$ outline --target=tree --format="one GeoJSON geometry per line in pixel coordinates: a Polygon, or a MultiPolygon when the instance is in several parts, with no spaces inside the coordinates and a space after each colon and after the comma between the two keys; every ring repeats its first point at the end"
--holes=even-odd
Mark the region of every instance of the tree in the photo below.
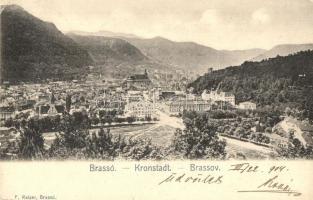
{"type": "Polygon", "coordinates": [[[146,121],[150,122],[152,120],[151,116],[146,116],[145,119],[146,121]]]}
{"type": "Polygon", "coordinates": [[[313,121],[313,104],[311,99],[313,98],[313,75],[312,71],[313,61],[312,57],[313,55],[313,50],[309,50],[296,53],[296,54],[264,60],[260,62],[246,62],[239,66],[233,67],[229,67],[225,69],[214,71],[214,73],[207,73],[188,85],[189,89],[192,86],[199,95],[204,89],[208,90],[215,88],[219,85],[221,90],[226,92],[230,92],[234,94],[238,102],[251,101],[256,102],[259,108],[263,108],[270,106],[273,108],[278,107],[280,114],[284,112],[286,107],[296,111],[297,109],[302,112],[291,112],[288,108],[286,114],[296,114],[297,117],[302,118],[308,118],[313,121]]]}
{"type": "Polygon", "coordinates": [[[304,114],[305,116],[306,117],[312,120],[313,120],[313,100],[312,102],[313,97],[313,93],[312,89],[310,90],[306,90],[307,95],[308,94],[305,100],[304,106],[305,112],[304,114]]]}
{"type": "Polygon", "coordinates": [[[86,138],[89,134],[88,130],[89,126],[89,122],[82,113],[78,112],[77,113],[73,113],[73,117],[72,115],[64,115],[62,120],[61,121],[59,134],[63,140],[64,144],[65,147],[70,149],[79,148],[84,148],[86,143],[86,138]]]}
{"type": "Polygon", "coordinates": [[[70,117],[72,121],[71,121],[73,126],[78,126],[76,127],[82,126],[82,128],[87,129],[89,128],[91,123],[89,118],[87,112],[75,112],[71,115],[64,115],[64,119],[66,119],[66,117],[70,117]]]}
{"type": "Polygon", "coordinates": [[[66,111],[69,113],[71,109],[72,100],[71,99],[72,96],[68,94],[66,97],[66,111]]]}
{"type": "Polygon", "coordinates": [[[135,120],[135,118],[133,117],[127,117],[127,119],[126,119],[129,124],[133,123],[135,120]]]}
{"type": "Polygon", "coordinates": [[[27,123],[27,124],[23,123],[19,130],[20,134],[18,145],[19,152],[18,153],[19,157],[23,159],[34,159],[43,158],[44,150],[44,140],[40,131],[39,127],[35,124],[33,119],[30,119],[27,123]]]}
{"type": "Polygon", "coordinates": [[[125,144],[122,150],[123,153],[121,154],[124,158],[134,160],[157,159],[156,160],[162,159],[164,157],[163,153],[159,147],[155,146],[151,143],[151,139],[147,138],[148,139],[142,139],[140,138],[138,139],[129,138],[125,140],[125,144]]]}
{"type": "Polygon", "coordinates": [[[226,154],[225,151],[226,141],[220,141],[217,135],[217,126],[211,122],[206,114],[200,114],[196,115],[193,113],[189,114],[185,114],[190,118],[185,117],[184,122],[186,128],[183,130],[177,129],[171,146],[175,152],[177,152],[185,158],[191,159],[208,158],[225,158],[226,154]]]}
{"type": "Polygon", "coordinates": [[[98,118],[95,116],[94,115],[91,119],[92,124],[95,125],[99,124],[100,121],[99,118],[98,118]]]}
{"type": "Polygon", "coordinates": [[[14,126],[14,122],[12,118],[10,118],[6,120],[4,124],[5,127],[10,127],[14,126]]]}
{"type": "Polygon", "coordinates": [[[115,118],[115,120],[117,123],[121,123],[125,122],[125,118],[123,118],[117,117],[119,118],[115,118]]]}
{"type": "Polygon", "coordinates": [[[278,149],[278,151],[279,155],[285,158],[292,159],[300,158],[311,159],[313,158],[313,153],[312,148],[311,146],[307,147],[303,147],[305,146],[296,138],[294,138],[293,134],[290,134],[289,142],[287,148],[283,148],[285,147],[278,149]]]}

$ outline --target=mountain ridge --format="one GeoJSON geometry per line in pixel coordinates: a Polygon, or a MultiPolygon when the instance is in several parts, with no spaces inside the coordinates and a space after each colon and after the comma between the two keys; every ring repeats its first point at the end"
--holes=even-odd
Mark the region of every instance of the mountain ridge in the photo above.
{"type": "Polygon", "coordinates": [[[82,36],[74,34],[66,34],[71,38],[77,43],[81,46],[85,48],[92,56],[94,58],[95,64],[104,64],[107,62],[113,62],[117,63],[126,62],[133,62],[142,61],[147,59],[141,52],[141,51],[134,46],[124,40],[119,38],[99,36],[88,35],[82,36]]]}
{"type": "MultiPolygon", "coordinates": [[[[233,65],[241,64],[243,62],[248,58],[250,58],[250,56],[241,55],[240,52],[236,52],[234,56],[233,51],[222,51],[193,42],[176,42],[160,37],[156,37],[149,39],[127,38],[125,39],[141,50],[147,56],[170,65],[173,65],[186,70],[193,70],[201,72],[207,71],[208,68],[213,68],[218,69],[233,65]]],[[[264,51],[262,50],[251,55],[254,56],[264,51]]]]}
{"type": "MultiPolygon", "coordinates": [[[[260,48],[255,48],[239,50],[220,50],[204,45],[196,43],[197,42],[187,41],[178,42],[159,36],[148,38],[143,38],[138,36],[134,37],[127,37],[127,35],[131,35],[133,34],[115,33],[113,37],[123,39],[129,42],[138,48],[144,54],[148,57],[154,59],[159,62],[162,62],[169,65],[177,66],[184,69],[192,68],[204,72],[209,68],[221,69],[226,67],[239,65],[246,61],[259,61],[270,58],[276,57],[277,55],[284,56],[301,51],[313,49],[313,44],[309,43],[299,44],[283,44],[277,45],[268,50],[260,48]],[[191,52],[186,52],[186,46],[189,46],[191,52]],[[172,53],[167,49],[173,49],[172,53]],[[189,61],[186,56],[190,57],[189,61]],[[212,57],[208,55],[212,53],[212,57]],[[198,61],[198,65],[194,63],[198,61]],[[179,53],[183,54],[180,57],[179,53]]],[[[93,35],[97,35],[97,33],[93,33],[93,35]]],[[[108,31],[112,34],[113,32],[108,31]]]]}
{"type": "Polygon", "coordinates": [[[84,75],[87,71],[87,66],[93,63],[87,51],[82,48],[71,39],[64,35],[53,23],[44,21],[32,15],[21,7],[16,5],[7,5],[1,7],[1,39],[2,47],[1,56],[2,60],[1,67],[1,81],[19,82],[20,81],[38,81],[50,78],[63,79],[72,79],[81,75],[84,75]]]}
{"type": "Polygon", "coordinates": [[[259,61],[270,58],[276,57],[277,55],[281,56],[285,56],[301,51],[309,50],[313,50],[313,43],[305,43],[301,44],[280,44],[275,46],[269,50],[261,54],[256,57],[251,59],[251,61],[259,61]]]}
{"type": "MultiPolygon", "coordinates": [[[[213,68],[218,69],[226,67],[232,65],[236,65],[240,64],[246,60],[250,59],[256,56],[265,51],[265,50],[257,48],[253,49],[241,50],[219,50],[191,41],[178,42],[159,36],[151,38],[129,37],[125,37],[125,34],[115,34],[114,38],[119,38],[127,41],[139,49],[145,56],[158,62],[161,62],[167,65],[177,67],[181,69],[188,70],[194,70],[200,72],[205,72],[209,68],[213,68]]],[[[92,35],[97,35],[97,33],[93,33],[92,35]]]]}

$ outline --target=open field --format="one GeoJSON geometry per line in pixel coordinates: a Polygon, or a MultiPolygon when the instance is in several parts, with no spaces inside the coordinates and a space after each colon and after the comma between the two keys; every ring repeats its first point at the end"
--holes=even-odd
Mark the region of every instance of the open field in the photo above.
{"type": "MultiPolygon", "coordinates": [[[[160,116],[160,120],[156,123],[152,124],[124,125],[119,127],[115,126],[110,128],[110,132],[114,135],[122,134],[122,136],[135,138],[149,138],[153,144],[158,146],[165,147],[169,146],[174,135],[176,128],[183,128],[183,124],[181,118],[171,117],[166,114],[162,112],[159,112],[160,116]]],[[[230,157],[244,157],[248,159],[266,159],[272,157],[270,156],[276,154],[272,149],[251,143],[238,140],[221,136],[218,136],[222,139],[225,139],[227,143],[226,150],[230,157]]],[[[52,142],[55,137],[55,132],[50,132],[48,133],[44,133],[45,143],[49,146],[52,142]]],[[[89,130],[92,132],[98,132],[100,128],[94,128],[89,130]]]]}
{"type": "MultiPolygon", "coordinates": [[[[150,138],[152,143],[155,145],[165,147],[170,145],[176,129],[167,125],[153,124],[147,125],[131,126],[115,127],[110,129],[110,132],[114,135],[120,134],[127,137],[140,138],[150,138]]],[[[257,145],[251,143],[229,138],[224,137],[220,136],[221,139],[225,139],[227,143],[226,150],[230,157],[238,157],[238,155],[243,158],[244,157],[248,159],[267,159],[273,157],[270,155],[275,155],[275,153],[272,149],[257,145]]],[[[55,138],[55,132],[43,133],[46,145],[50,146],[52,142],[55,138]]],[[[91,129],[90,132],[96,132],[100,129],[91,129]]]]}

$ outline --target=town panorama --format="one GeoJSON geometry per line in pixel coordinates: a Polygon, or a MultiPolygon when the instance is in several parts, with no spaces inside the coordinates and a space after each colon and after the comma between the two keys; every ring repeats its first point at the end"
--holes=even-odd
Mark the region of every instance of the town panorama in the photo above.
{"type": "Polygon", "coordinates": [[[313,159],[313,55],[313,44],[293,45],[283,48],[273,47],[277,52],[269,54],[270,50],[260,49],[241,51],[221,51],[193,43],[176,42],[160,37],[149,39],[109,32],[92,33],[80,32],[61,33],[53,23],[43,21],[18,5],[3,5],[1,9],[1,39],[2,49],[0,103],[0,160],[114,160],[118,159],[137,160],[216,159],[220,160],[239,159],[313,159]]]}

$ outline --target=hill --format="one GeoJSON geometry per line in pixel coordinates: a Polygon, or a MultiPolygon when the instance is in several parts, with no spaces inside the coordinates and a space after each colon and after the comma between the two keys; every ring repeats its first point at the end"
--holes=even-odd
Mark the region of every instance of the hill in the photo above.
{"type": "Polygon", "coordinates": [[[72,34],[67,35],[70,37],[81,46],[87,50],[90,54],[95,62],[95,64],[106,64],[110,63],[119,64],[125,62],[132,62],[130,63],[137,62],[147,60],[147,58],[142,54],[140,50],[126,41],[118,38],[114,38],[98,36],[83,36],[72,34]]]}
{"type": "Polygon", "coordinates": [[[309,117],[313,120],[313,51],[305,51],[283,57],[279,56],[258,62],[246,62],[239,66],[231,67],[205,74],[189,85],[189,87],[193,87],[196,93],[200,93],[205,89],[209,90],[218,88],[224,91],[231,92],[235,94],[237,102],[250,101],[257,103],[258,107],[264,107],[271,106],[276,109],[282,110],[288,107],[297,109],[303,112],[303,116],[309,117]]]}
{"type": "Polygon", "coordinates": [[[146,56],[166,64],[172,65],[185,70],[194,70],[200,72],[208,71],[206,70],[211,67],[215,69],[223,68],[227,66],[234,65],[238,65],[245,61],[245,60],[250,59],[264,52],[264,49],[256,49],[237,51],[231,51],[219,50],[192,42],[176,42],[160,37],[150,38],[152,39],[132,38],[124,38],[143,52],[146,56]]]}
{"type": "Polygon", "coordinates": [[[86,74],[88,65],[92,64],[92,60],[87,51],[82,48],[71,39],[58,30],[54,24],[43,21],[29,13],[19,6],[15,5],[8,5],[6,6],[1,6],[1,44],[2,48],[1,55],[2,60],[1,67],[1,77],[2,81],[18,82],[21,81],[39,81],[47,79],[71,79],[86,74]]]}
{"type": "Polygon", "coordinates": [[[139,37],[133,34],[121,33],[117,33],[110,31],[101,30],[101,31],[94,32],[78,31],[71,31],[66,34],[69,35],[73,35],[90,36],[98,36],[118,38],[139,38],[139,37]]]}
{"type": "Polygon", "coordinates": [[[74,31],[69,34],[83,35],[101,36],[119,38],[127,41],[136,47],[147,57],[151,60],[153,60],[158,63],[185,70],[192,70],[198,72],[204,72],[211,68],[220,69],[232,65],[238,65],[243,63],[244,61],[249,60],[267,51],[263,49],[233,50],[234,51],[226,50],[219,50],[192,42],[177,42],[161,37],[156,37],[148,39],[142,38],[132,34],[118,33],[107,31],[101,31],[92,33],[79,31],[74,31]]]}
{"type": "Polygon", "coordinates": [[[287,55],[301,51],[309,50],[313,50],[313,44],[281,44],[283,45],[278,45],[267,51],[252,59],[250,60],[255,61],[261,61],[261,60],[275,57],[278,55],[283,56],[287,56],[287,55]]]}
{"type": "Polygon", "coordinates": [[[101,36],[85,35],[84,36],[71,33],[67,34],[70,37],[81,46],[88,51],[95,63],[95,67],[89,72],[96,74],[102,73],[106,78],[117,78],[122,79],[126,77],[131,73],[142,73],[146,70],[152,71],[157,70],[157,71],[170,72],[175,70],[175,68],[155,61],[150,59],[143,54],[139,49],[131,44],[125,40],[119,38],[105,37],[101,36]]]}

